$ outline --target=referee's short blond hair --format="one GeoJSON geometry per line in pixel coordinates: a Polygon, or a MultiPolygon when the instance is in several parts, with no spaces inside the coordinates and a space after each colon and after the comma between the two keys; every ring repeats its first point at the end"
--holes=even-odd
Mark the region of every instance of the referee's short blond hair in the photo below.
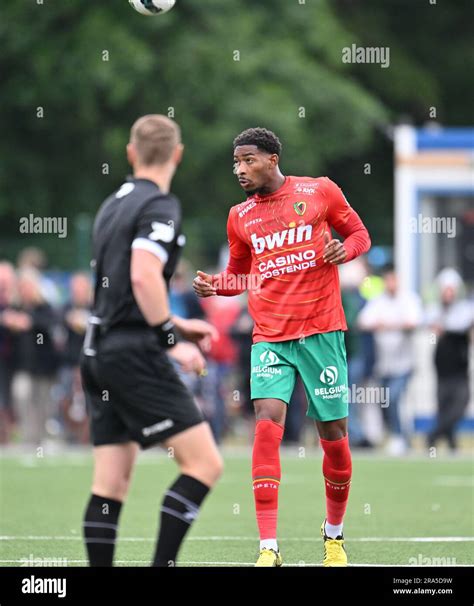
{"type": "Polygon", "coordinates": [[[130,142],[134,145],[137,155],[137,161],[141,166],[162,165],[169,161],[177,145],[181,143],[181,133],[180,128],[176,122],[166,116],[157,114],[141,116],[132,126],[131,131],[130,142]]]}

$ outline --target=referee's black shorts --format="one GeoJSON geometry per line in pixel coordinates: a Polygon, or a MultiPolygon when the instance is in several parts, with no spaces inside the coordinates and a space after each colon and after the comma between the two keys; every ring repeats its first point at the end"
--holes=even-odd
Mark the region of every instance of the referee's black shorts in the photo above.
{"type": "Polygon", "coordinates": [[[132,441],[138,442],[142,448],[153,446],[203,421],[203,416],[192,395],[181,380],[164,350],[158,345],[155,335],[148,330],[128,330],[116,329],[99,339],[96,357],[81,356],[81,369],[83,388],[85,393],[90,421],[91,437],[94,446],[122,443],[132,441]]]}

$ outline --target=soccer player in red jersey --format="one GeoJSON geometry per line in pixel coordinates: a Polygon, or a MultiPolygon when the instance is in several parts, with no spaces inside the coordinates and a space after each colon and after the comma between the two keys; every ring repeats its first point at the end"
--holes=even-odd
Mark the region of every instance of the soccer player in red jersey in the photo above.
{"type": "Polygon", "coordinates": [[[315,420],[322,445],[326,500],[326,518],[321,528],[324,545],[324,566],[347,566],[347,556],[344,548],[343,521],[348,499],[352,467],[347,431],[348,399],[347,368],[343,333],[347,328],[342,306],[337,265],[351,260],[368,251],[370,244],[369,234],[355,210],[350,206],[339,187],[328,178],[284,176],[279,167],[281,144],[276,134],[262,128],[252,128],[241,133],[234,141],[234,172],[247,196],[247,200],[230,208],[227,229],[230,251],[228,266],[224,272],[212,276],[199,271],[194,283],[195,292],[202,297],[218,295],[231,296],[248,290],[248,305],[254,324],[251,364],[251,397],[256,411],[256,426],[252,460],[252,472],[257,522],[260,535],[260,554],[256,566],[279,566],[283,563],[277,541],[278,491],[281,477],[279,448],[283,433],[287,408],[298,372],[301,376],[308,401],[307,415],[315,420]],[[344,238],[344,243],[331,237],[331,227],[344,238]]]}

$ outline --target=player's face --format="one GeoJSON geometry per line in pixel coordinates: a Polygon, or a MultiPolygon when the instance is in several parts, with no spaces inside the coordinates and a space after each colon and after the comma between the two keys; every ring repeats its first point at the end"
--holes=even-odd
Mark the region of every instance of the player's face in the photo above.
{"type": "Polygon", "coordinates": [[[278,156],[266,152],[258,149],[256,145],[243,145],[235,147],[234,154],[234,174],[237,176],[239,183],[247,195],[252,195],[264,189],[271,178],[273,172],[278,161],[278,156]]]}

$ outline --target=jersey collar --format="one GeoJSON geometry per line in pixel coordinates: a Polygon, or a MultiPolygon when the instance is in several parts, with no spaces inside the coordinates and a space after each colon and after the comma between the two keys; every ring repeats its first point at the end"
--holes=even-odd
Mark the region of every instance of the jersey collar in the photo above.
{"type": "Polygon", "coordinates": [[[289,176],[285,176],[285,180],[281,186],[276,190],[267,194],[255,194],[251,197],[257,202],[266,201],[270,199],[278,196],[282,194],[287,188],[289,186],[291,177],[289,176]]]}
{"type": "Polygon", "coordinates": [[[149,179],[145,178],[137,178],[132,175],[128,175],[126,178],[127,183],[128,182],[134,182],[132,183],[142,182],[151,184],[160,191],[160,188],[157,183],[149,179]]]}

